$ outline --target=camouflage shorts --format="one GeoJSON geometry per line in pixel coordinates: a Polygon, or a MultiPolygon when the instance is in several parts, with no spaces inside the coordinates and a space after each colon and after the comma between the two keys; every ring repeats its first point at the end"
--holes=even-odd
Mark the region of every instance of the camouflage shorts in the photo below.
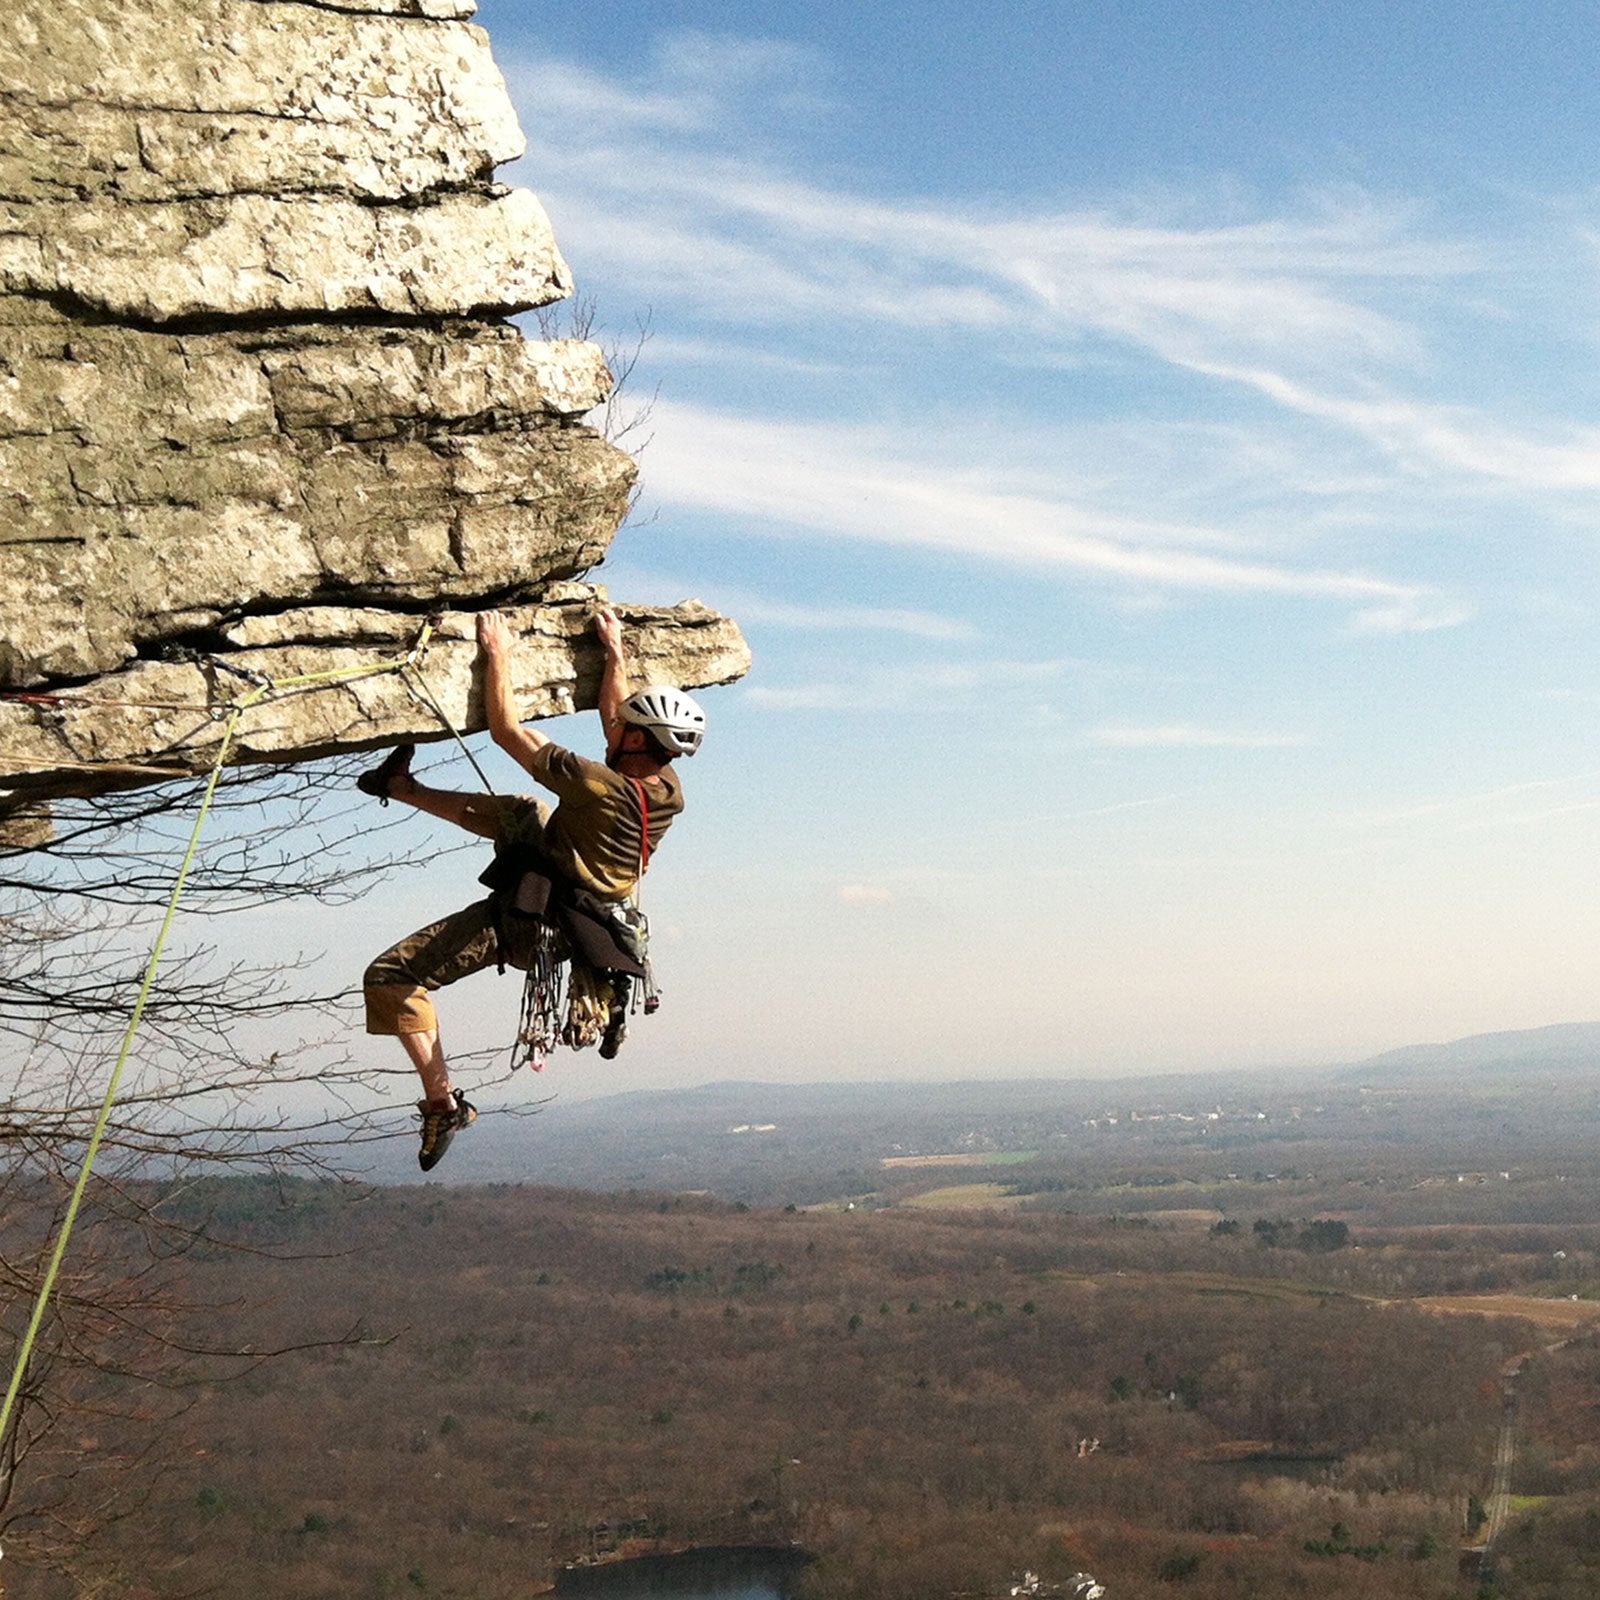
{"type": "MultiPolygon", "coordinates": [[[[431,1031],[439,1024],[429,993],[498,963],[502,955],[493,897],[488,897],[406,936],[375,959],[363,975],[367,1033],[389,1035],[431,1031]]],[[[537,839],[547,812],[532,796],[474,796],[463,824],[470,831],[499,843],[537,839]]],[[[530,964],[538,929],[525,918],[504,918],[505,964],[524,969],[530,964]]]]}

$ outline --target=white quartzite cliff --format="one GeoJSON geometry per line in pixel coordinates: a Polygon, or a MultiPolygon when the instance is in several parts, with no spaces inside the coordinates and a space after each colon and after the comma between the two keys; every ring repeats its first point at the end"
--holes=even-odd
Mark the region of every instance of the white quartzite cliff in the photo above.
{"type": "MultiPolygon", "coordinates": [[[[429,612],[444,611],[426,673],[452,721],[478,727],[469,610],[504,604],[527,639],[520,688],[532,712],[592,704],[598,666],[585,625],[595,592],[575,581],[601,560],[628,506],[634,464],[580,420],[611,387],[599,350],[583,341],[529,342],[505,317],[567,295],[571,281],[537,199],[493,180],[523,141],[469,0],[8,0],[0,58],[0,690],[56,693],[51,703],[0,700],[0,808],[138,781],[204,764],[216,733],[206,707],[240,683],[196,656],[279,677],[398,655],[429,612]]],[[[241,727],[242,759],[292,759],[442,732],[436,719],[393,677],[273,704],[241,727]]],[[[734,624],[691,602],[669,610],[623,607],[643,676],[695,688],[741,675],[749,656],[734,624]]]]}

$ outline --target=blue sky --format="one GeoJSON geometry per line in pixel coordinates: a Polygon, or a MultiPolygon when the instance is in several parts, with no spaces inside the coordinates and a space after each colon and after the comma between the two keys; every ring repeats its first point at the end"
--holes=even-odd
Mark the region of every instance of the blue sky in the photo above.
{"type": "MultiPolygon", "coordinates": [[[[731,1078],[1066,1076],[1346,1060],[1407,1042],[1594,1017],[1599,809],[1596,490],[1600,485],[1600,192],[1595,179],[1600,22],[1564,6],[1460,4],[701,5],[542,7],[489,0],[480,9],[530,142],[506,177],[541,194],[581,289],[617,344],[650,326],[630,387],[655,407],[638,433],[645,499],[598,576],[620,600],[706,599],[739,617],[757,655],[747,682],[708,694],[708,747],[686,770],[691,806],[650,878],[668,1001],[614,1066],[566,1057],[546,1077],[564,1094],[731,1078]]],[[[592,727],[551,729],[582,749],[592,727]]]]}

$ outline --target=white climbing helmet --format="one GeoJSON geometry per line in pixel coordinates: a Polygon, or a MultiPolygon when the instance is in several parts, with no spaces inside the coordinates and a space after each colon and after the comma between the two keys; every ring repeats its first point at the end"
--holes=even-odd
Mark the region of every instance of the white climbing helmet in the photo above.
{"type": "Polygon", "coordinates": [[[706,721],[704,712],[690,696],[672,687],[654,686],[639,690],[626,697],[621,706],[621,716],[626,723],[643,728],[673,755],[692,755],[700,748],[706,721]]]}

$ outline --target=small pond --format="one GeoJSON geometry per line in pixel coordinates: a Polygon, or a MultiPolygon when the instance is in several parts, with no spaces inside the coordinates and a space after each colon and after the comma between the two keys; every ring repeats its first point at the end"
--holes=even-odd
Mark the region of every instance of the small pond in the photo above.
{"type": "Polygon", "coordinates": [[[1263,1452],[1207,1463],[1242,1479],[1288,1478],[1317,1485],[1329,1485],[1337,1482],[1343,1471],[1344,1457],[1336,1454],[1302,1454],[1263,1452]]]}
{"type": "Polygon", "coordinates": [[[803,1552],[784,1548],[719,1548],[695,1550],[679,1555],[647,1557],[563,1570],[557,1578],[557,1600],[684,1600],[788,1600],[809,1558],[803,1552]]]}

